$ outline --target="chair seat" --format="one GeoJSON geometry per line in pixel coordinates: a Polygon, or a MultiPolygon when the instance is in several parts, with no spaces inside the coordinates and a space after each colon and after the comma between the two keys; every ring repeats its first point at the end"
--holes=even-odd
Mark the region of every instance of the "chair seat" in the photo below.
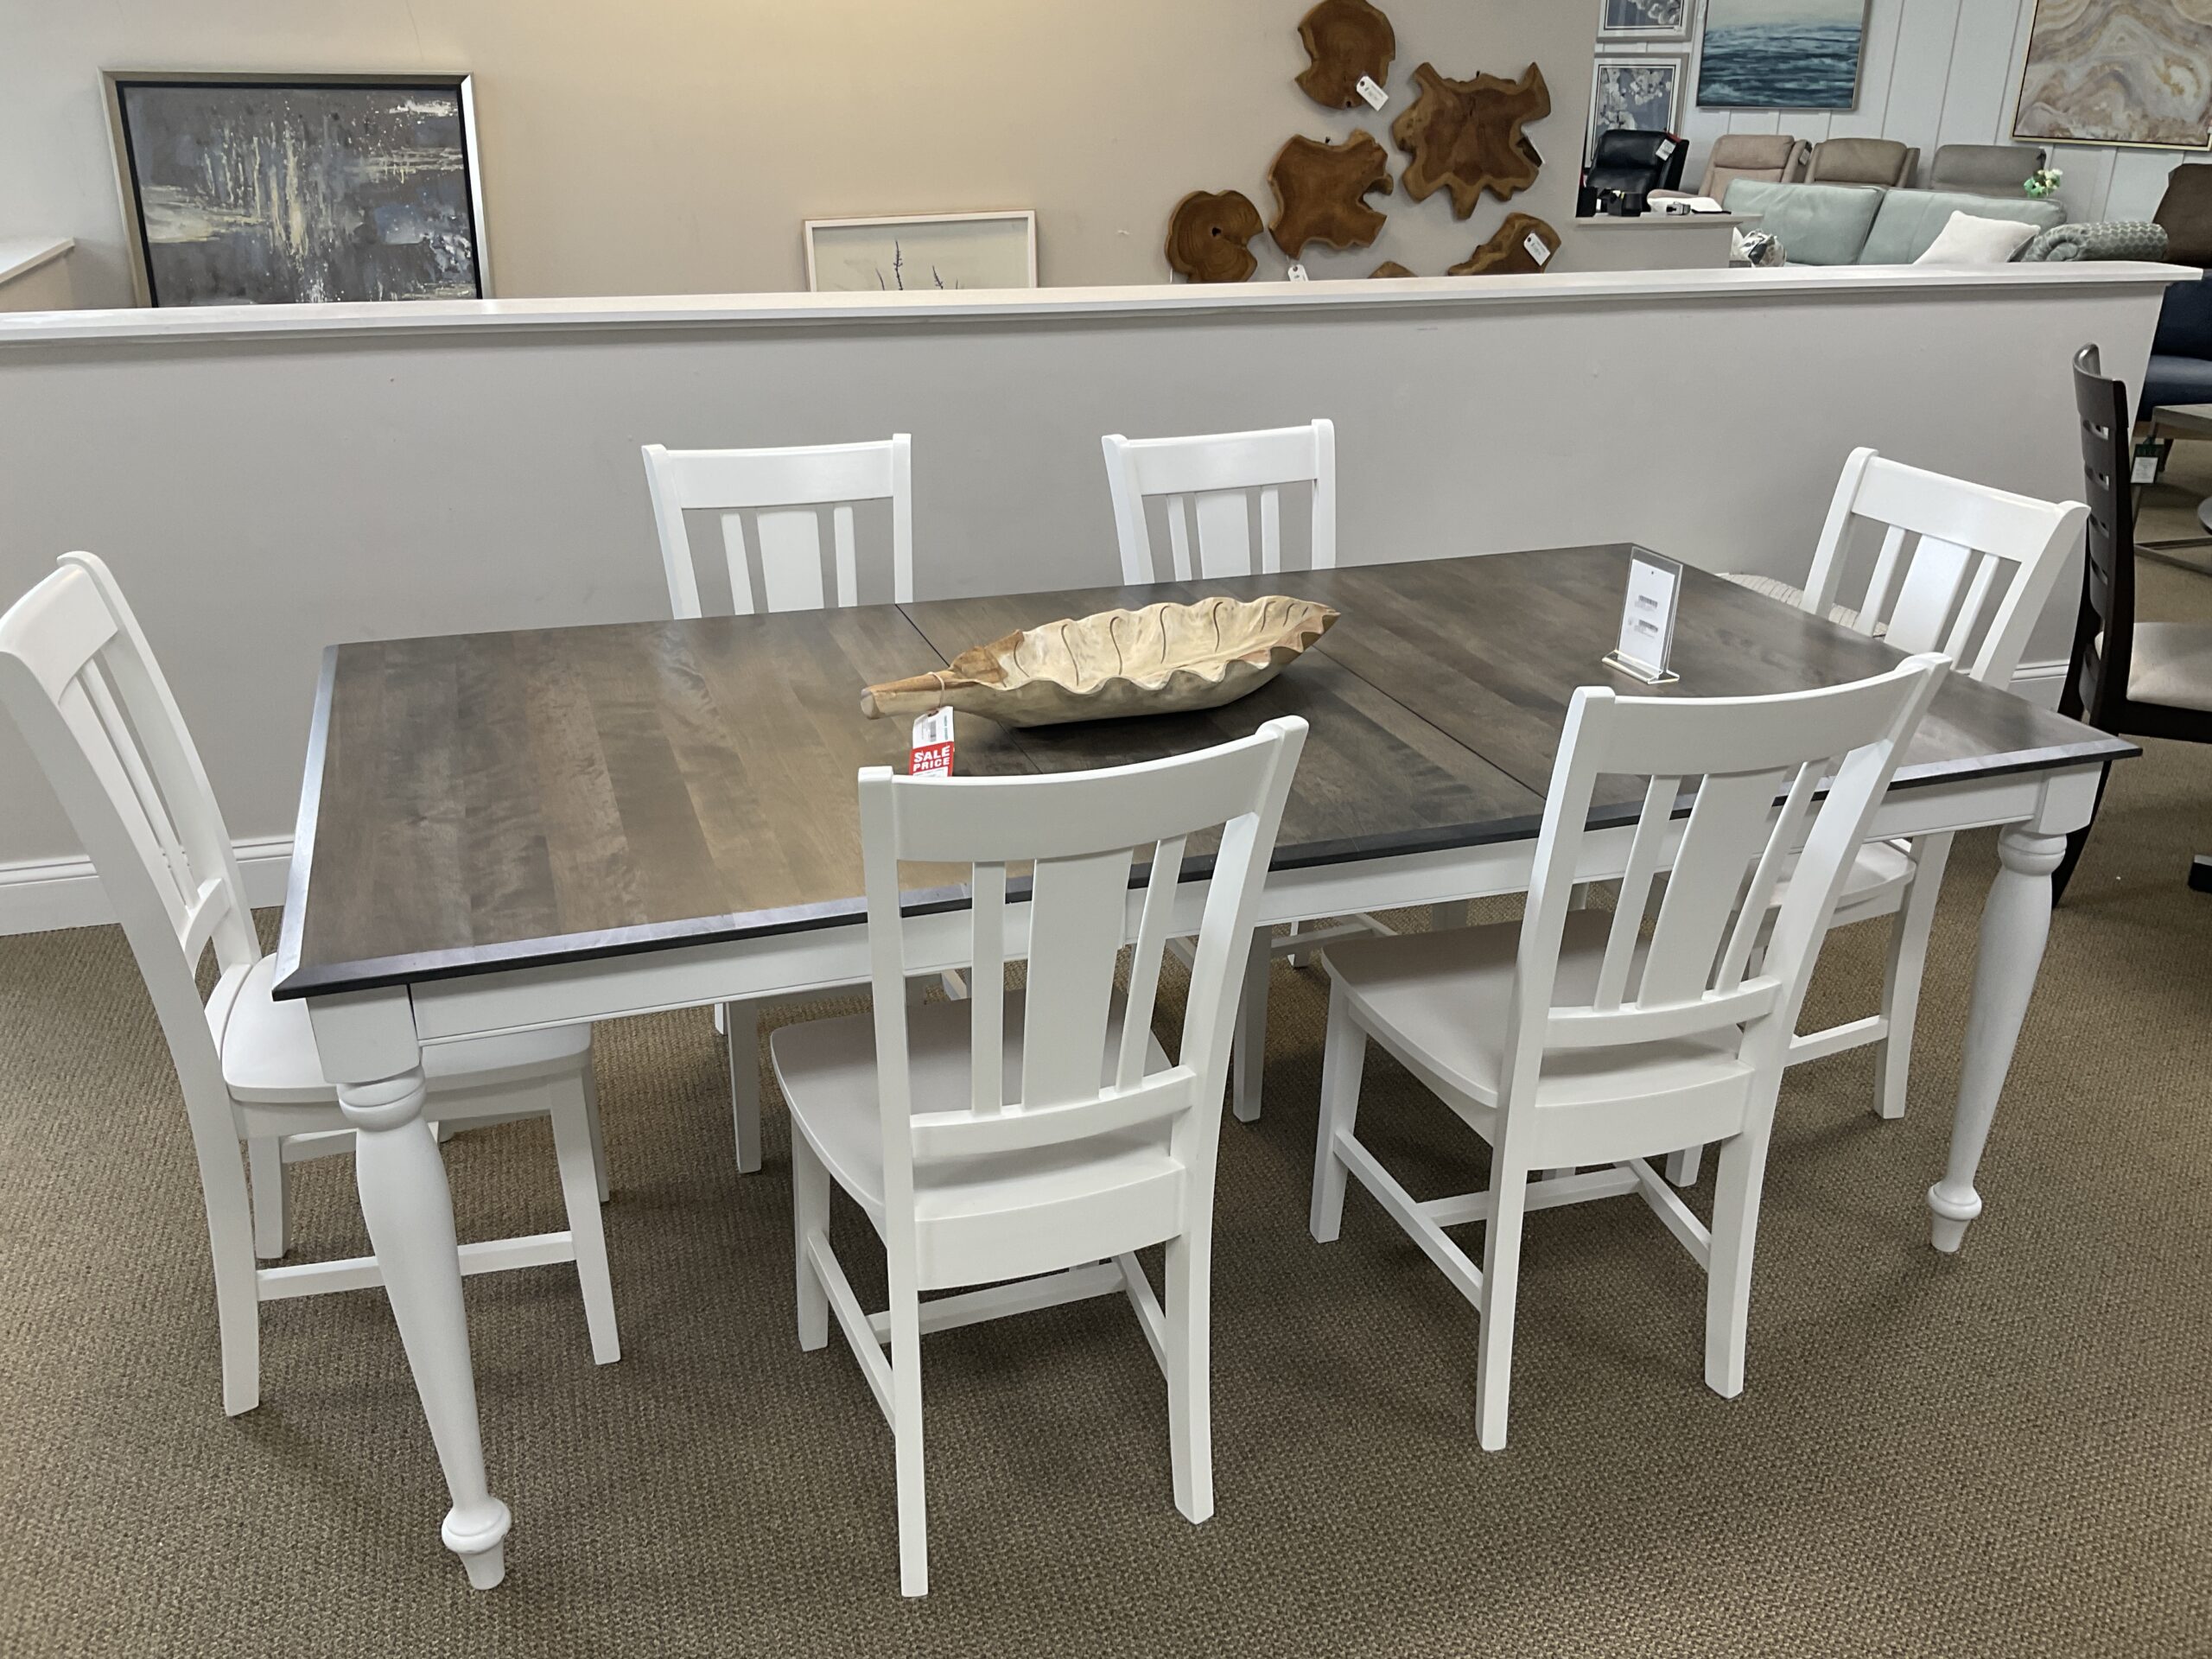
{"type": "MultiPolygon", "coordinates": [[[[1338,988],[1352,998],[1368,1027],[1402,1058],[1418,1055],[1421,1068],[1487,1114],[1496,1109],[1522,925],[1511,923],[1357,941],[1330,947],[1323,957],[1338,988]]],[[[1555,1051],[1547,1055],[1535,1102],[1540,1105],[1588,1105],[1751,1078],[1753,1071],[1738,1058],[1735,1044],[1724,1033],[1688,1039],[1601,1049],[1555,1051]]],[[[1586,911],[1567,916],[1554,995],[1554,1007],[1586,1006],[1592,996],[1613,917],[1608,912],[1586,911]]]]}
{"type": "MultiPolygon", "coordinates": [[[[328,1105],[335,1103],[337,1092],[324,1077],[305,1001],[271,997],[275,958],[264,957],[248,971],[230,1004],[219,1036],[224,1080],[234,1099],[253,1104],[328,1105]]],[[[590,1027],[584,1025],[429,1046],[422,1052],[426,1083],[430,1090],[502,1087],[571,1073],[590,1052],[590,1027]]]]}
{"type": "MultiPolygon", "coordinates": [[[[1777,600],[1796,609],[1804,609],[1805,594],[1802,589],[1773,577],[1755,574],[1722,573],[1723,579],[1777,600]]],[[[1829,620],[1841,626],[1856,630],[1859,622],[1857,609],[1833,604],[1828,610],[1829,620]]],[[[1877,635],[1885,631],[1882,626],[1877,626],[1877,635]]]]}
{"type": "MultiPolygon", "coordinates": [[[[874,1015],[862,1014],[785,1026],[770,1039],[771,1058],[793,1123],[835,1179],[880,1229],[885,1211],[882,1134],[878,1103],[874,1015]]],[[[1072,1144],[926,1166],[916,1172],[916,1214],[922,1219],[979,1217],[1032,1204],[1039,1184],[1050,1184],[1056,1201],[1160,1179],[1179,1182],[1183,1166],[1169,1154],[1167,1129],[1160,1125],[1090,1138],[1072,1144]]],[[[965,1109],[971,1098],[971,1001],[931,1003],[907,1010],[910,1106],[914,1116],[965,1109]]],[[[1009,1106],[1020,1097],[1025,999],[1020,992],[1008,992],[1003,1003],[1003,1091],[1009,1106]]],[[[1110,1010],[1101,1066],[1101,1085],[1109,1081],[1120,1044],[1123,1005],[1117,995],[1110,1010]]],[[[1148,1038],[1147,1072],[1167,1069],[1170,1062],[1155,1038],[1148,1038]]]]}
{"type": "Polygon", "coordinates": [[[2212,712],[2212,623],[2139,622],[2134,628],[2127,694],[2130,701],[2139,703],[2212,712]]]}

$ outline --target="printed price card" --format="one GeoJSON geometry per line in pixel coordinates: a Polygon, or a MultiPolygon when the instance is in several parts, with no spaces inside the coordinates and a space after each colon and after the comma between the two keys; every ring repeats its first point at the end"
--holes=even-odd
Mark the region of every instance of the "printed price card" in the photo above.
{"type": "Polygon", "coordinates": [[[1668,668],[1683,568],[1677,563],[1639,548],[1633,550],[1618,645],[1605,659],[1608,664],[1647,683],[1658,683],[1675,678],[1668,668]]]}
{"type": "Polygon", "coordinates": [[[954,715],[951,709],[941,708],[917,718],[913,724],[909,776],[915,779],[943,779],[951,776],[954,753],[954,715]]]}

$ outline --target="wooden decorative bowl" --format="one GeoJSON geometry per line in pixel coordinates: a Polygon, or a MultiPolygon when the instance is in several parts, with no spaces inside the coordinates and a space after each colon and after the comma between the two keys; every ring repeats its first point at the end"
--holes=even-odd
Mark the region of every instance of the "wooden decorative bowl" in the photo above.
{"type": "Polygon", "coordinates": [[[1166,602],[1047,623],[961,652],[944,670],[866,688],[861,707],[868,718],[921,715],[944,706],[1016,728],[1211,709],[1234,702],[1268,683],[1332,626],[1339,613],[1319,602],[1273,594],[1249,601],[1218,596],[1192,604],[1166,602]]]}

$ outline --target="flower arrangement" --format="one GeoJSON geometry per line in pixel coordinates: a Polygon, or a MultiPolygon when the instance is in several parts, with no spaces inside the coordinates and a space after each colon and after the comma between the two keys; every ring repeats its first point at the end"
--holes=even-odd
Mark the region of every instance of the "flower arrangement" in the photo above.
{"type": "Polygon", "coordinates": [[[2041,199],[2051,195],[2060,188],[2063,176],[2062,169],[2046,167],[2038,169],[2025,181],[2023,187],[2026,194],[2031,198],[2041,199]]]}

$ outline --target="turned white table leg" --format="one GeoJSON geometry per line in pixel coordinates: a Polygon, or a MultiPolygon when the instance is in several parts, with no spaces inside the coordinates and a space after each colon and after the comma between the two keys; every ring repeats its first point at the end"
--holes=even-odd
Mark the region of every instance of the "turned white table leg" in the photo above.
{"type": "Polygon", "coordinates": [[[2050,876],[2065,852],[2064,836],[2045,834],[2027,824],[2003,829],[1998,843],[2001,867],[1984,906],[1974,988],[1966,1031],[1958,1099],[1946,1173],[1928,1192],[1935,1248],[1948,1254],[1960,1249],[1967,1227],[1983,1209],[1974,1182],[2044,955],[2051,912],[2050,876]]]}
{"type": "Polygon", "coordinates": [[[504,1540],[512,1522],[508,1507],[488,1491],[465,1320],[455,1229],[447,1179],[434,1135],[422,1117],[423,1076],[417,1068],[379,1083],[340,1085],[340,1109],[357,1133],[355,1166],[362,1211],[452,1500],[441,1532],[446,1546],[461,1556],[474,1588],[492,1589],[504,1576],[504,1540]]]}

